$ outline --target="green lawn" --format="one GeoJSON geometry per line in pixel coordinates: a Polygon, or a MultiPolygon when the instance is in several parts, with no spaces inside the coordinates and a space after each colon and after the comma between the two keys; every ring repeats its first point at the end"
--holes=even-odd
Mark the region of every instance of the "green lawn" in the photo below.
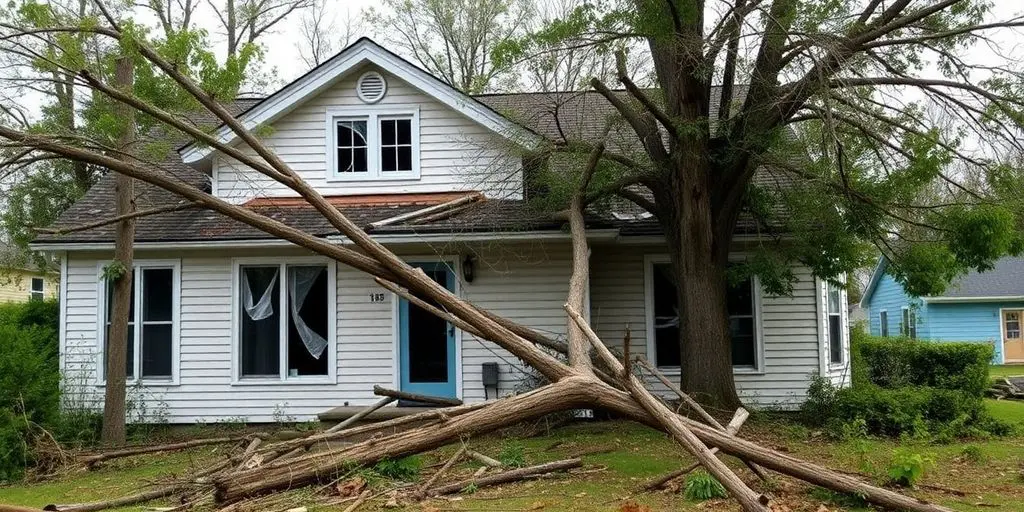
{"type": "Polygon", "coordinates": [[[1016,364],[1014,365],[991,365],[989,371],[990,377],[1024,376],[1024,365],[1020,364],[1016,364]]]}
{"type": "MultiPolygon", "coordinates": [[[[585,466],[580,473],[480,490],[446,499],[435,499],[421,504],[405,503],[398,510],[420,511],[461,510],[517,511],[540,510],[658,511],[684,509],[738,511],[735,501],[724,500],[700,504],[686,501],[678,492],[641,493],[637,489],[644,481],[687,464],[693,459],[662,433],[632,423],[613,421],[575,424],[539,436],[524,438],[495,435],[469,441],[471,448],[500,459],[502,454],[519,454],[528,465],[581,455],[585,466]]],[[[880,484],[897,449],[919,452],[930,460],[922,484],[910,494],[964,511],[977,511],[1024,512],[1024,458],[1024,403],[989,400],[987,405],[994,416],[1021,424],[1022,431],[1015,437],[942,445],[919,442],[868,439],[845,442],[828,442],[819,433],[785,420],[755,414],[740,435],[801,458],[835,468],[866,473],[880,484]],[[968,496],[958,496],[936,488],[952,488],[966,492],[968,496]]],[[[75,472],[49,482],[0,487],[0,503],[40,506],[51,503],[72,503],[119,496],[140,489],[169,475],[183,475],[223,457],[222,449],[201,449],[172,455],[139,457],[117,461],[99,470],[75,472]]],[[[815,512],[822,503],[831,511],[849,509],[850,501],[797,481],[780,477],[769,489],[733,459],[726,459],[754,488],[771,494],[775,501],[791,511],[815,512]]],[[[256,506],[253,510],[309,506],[310,512],[344,509],[318,507],[307,490],[286,495],[287,507],[256,506]]],[[[449,446],[416,457],[427,475],[447,459],[457,447],[449,446]]],[[[476,463],[461,463],[444,482],[466,477],[478,468],[476,463]]],[[[365,505],[359,510],[384,510],[385,497],[365,505]]],[[[141,510],[138,506],[122,510],[141,510]]]]}

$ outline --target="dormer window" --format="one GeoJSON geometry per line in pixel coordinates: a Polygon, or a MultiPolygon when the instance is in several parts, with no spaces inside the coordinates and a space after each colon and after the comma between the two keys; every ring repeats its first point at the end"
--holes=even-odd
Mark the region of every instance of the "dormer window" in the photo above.
{"type": "Polygon", "coordinates": [[[417,109],[368,109],[363,107],[328,110],[327,116],[327,146],[326,159],[328,179],[333,181],[412,179],[419,179],[419,118],[417,109]]]}

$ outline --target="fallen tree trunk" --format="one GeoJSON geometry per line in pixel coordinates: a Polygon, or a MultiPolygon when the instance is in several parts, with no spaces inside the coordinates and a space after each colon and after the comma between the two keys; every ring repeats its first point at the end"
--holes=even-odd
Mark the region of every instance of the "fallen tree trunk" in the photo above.
{"type": "Polygon", "coordinates": [[[196,447],[220,444],[237,443],[247,438],[243,437],[222,437],[218,438],[201,439],[169,444],[128,448],[86,455],[82,455],[76,458],[80,461],[90,466],[98,464],[105,461],[120,458],[139,455],[183,450],[196,447]]]}
{"type": "Polygon", "coordinates": [[[621,364],[593,331],[585,320],[570,304],[566,303],[564,307],[570,317],[576,324],[604,362],[621,376],[624,384],[636,401],[670,433],[682,445],[696,457],[701,463],[740,503],[747,512],[767,512],[768,498],[753,491],[734,473],[708,449],[704,442],[697,438],[682,419],[646,389],[641,381],[621,364]]]}
{"type": "Polygon", "coordinates": [[[477,478],[471,478],[463,481],[434,488],[429,490],[428,494],[433,496],[449,494],[458,492],[470,486],[480,487],[503,484],[558,471],[565,471],[582,465],[581,459],[575,458],[506,471],[488,476],[477,478]]]}
{"type": "Polygon", "coordinates": [[[184,485],[170,485],[167,486],[122,497],[110,500],[71,505],[48,505],[43,509],[44,511],[65,512],[92,512],[114,508],[124,507],[141,503],[169,496],[188,487],[184,485]]]}
{"type": "MultiPolygon", "coordinates": [[[[682,469],[674,471],[653,480],[644,485],[643,489],[647,491],[655,490],[662,487],[667,483],[679,477],[689,473],[700,467],[700,463],[695,463],[682,469]]],[[[736,433],[749,416],[749,412],[745,409],[741,408],[736,411],[733,418],[726,427],[726,432],[732,435],[736,433]]],[[[714,446],[711,453],[716,453],[720,450],[714,446]]]]}
{"type": "Polygon", "coordinates": [[[375,395],[414,402],[425,403],[447,407],[460,406],[464,404],[461,400],[451,398],[434,396],[389,389],[383,387],[375,384],[373,391],[375,395]]]}
{"type": "MultiPolygon", "coordinates": [[[[286,467],[263,467],[233,475],[222,475],[214,479],[217,500],[222,503],[230,503],[248,497],[333,478],[353,464],[370,464],[386,458],[400,457],[428,450],[454,442],[466,435],[478,435],[505,427],[511,423],[531,420],[553,412],[586,407],[598,407],[659,429],[662,425],[629,395],[594,378],[575,375],[527,393],[499,400],[449,419],[429,428],[410,430],[370,440],[337,450],[309,455],[294,460],[286,467]]],[[[860,495],[870,502],[890,508],[921,512],[953,512],[947,508],[874,486],[816,464],[800,460],[686,418],[680,418],[700,440],[710,446],[716,446],[729,455],[746,458],[764,467],[835,491],[860,495]]]]}
{"type": "MultiPolygon", "coordinates": [[[[724,427],[709,413],[697,402],[672,382],[661,372],[653,365],[643,357],[638,357],[637,362],[641,364],[644,368],[672,391],[692,409],[696,411],[705,421],[705,422],[719,430],[728,431],[727,427],[724,427]]],[[[744,464],[762,480],[766,480],[769,478],[762,469],[746,460],[743,460],[744,464]]],[[[743,410],[748,417],[749,413],[743,410]]]]}

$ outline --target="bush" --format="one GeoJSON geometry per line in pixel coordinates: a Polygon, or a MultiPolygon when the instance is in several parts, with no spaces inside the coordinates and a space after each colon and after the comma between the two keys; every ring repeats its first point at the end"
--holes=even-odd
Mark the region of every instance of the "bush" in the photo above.
{"type": "Polygon", "coordinates": [[[927,465],[931,463],[931,459],[921,454],[905,450],[897,450],[894,454],[893,459],[889,466],[887,473],[891,484],[903,487],[911,487],[916,484],[924,474],[927,465]]]}
{"type": "Polygon", "coordinates": [[[693,501],[704,501],[719,498],[727,498],[728,494],[723,485],[713,476],[704,470],[696,470],[687,477],[685,481],[685,485],[683,494],[685,499],[693,501]]]}
{"type": "MultiPolygon", "coordinates": [[[[841,428],[860,424],[867,434],[895,437],[905,436],[918,437],[933,435],[956,438],[972,436],[985,433],[980,429],[975,430],[970,427],[984,425],[986,414],[981,400],[959,391],[924,387],[907,387],[896,389],[887,389],[876,386],[840,389],[836,394],[835,411],[830,424],[834,428],[841,428]]],[[[852,433],[847,427],[843,433],[852,433]]]]}
{"type": "MultiPolygon", "coordinates": [[[[907,338],[867,338],[858,340],[857,355],[862,366],[860,379],[889,390],[909,386],[924,386],[949,390],[958,390],[973,396],[982,397],[989,384],[988,371],[993,355],[993,349],[989,344],[973,343],[931,342],[914,340],[907,338]]],[[[855,385],[864,384],[856,379],[855,385]]]]}
{"type": "Polygon", "coordinates": [[[0,324],[0,410],[12,411],[32,422],[39,424],[45,424],[55,419],[58,413],[60,401],[59,380],[59,372],[55,364],[53,355],[46,349],[54,342],[55,332],[47,327],[24,327],[0,324]]]}

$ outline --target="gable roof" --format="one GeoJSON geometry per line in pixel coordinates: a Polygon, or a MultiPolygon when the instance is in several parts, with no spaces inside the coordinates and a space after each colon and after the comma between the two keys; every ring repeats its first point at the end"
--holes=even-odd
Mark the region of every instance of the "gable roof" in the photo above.
{"type": "MultiPolygon", "coordinates": [[[[364,63],[371,63],[494,132],[523,145],[531,146],[540,140],[538,136],[506,118],[485,104],[445,83],[436,77],[386,49],[367,37],[362,37],[336,55],[249,108],[238,116],[246,127],[251,129],[261,124],[270,123],[291,111],[308,99],[331,86],[364,63]]],[[[204,158],[212,152],[212,147],[189,144],[178,150],[184,163],[196,162],[204,158]]],[[[214,135],[223,143],[232,143],[237,137],[229,128],[221,124],[214,135]]]]}
{"type": "MultiPolygon", "coordinates": [[[[972,271],[950,283],[943,295],[937,296],[921,297],[926,302],[966,302],[991,301],[1012,299],[1019,300],[1024,299],[1024,257],[1005,257],[996,261],[992,269],[984,272],[972,271]]],[[[866,307],[872,295],[888,268],[888,260],[882,256],[876,266],[861,301],[861,307],[866,307]]]]}

